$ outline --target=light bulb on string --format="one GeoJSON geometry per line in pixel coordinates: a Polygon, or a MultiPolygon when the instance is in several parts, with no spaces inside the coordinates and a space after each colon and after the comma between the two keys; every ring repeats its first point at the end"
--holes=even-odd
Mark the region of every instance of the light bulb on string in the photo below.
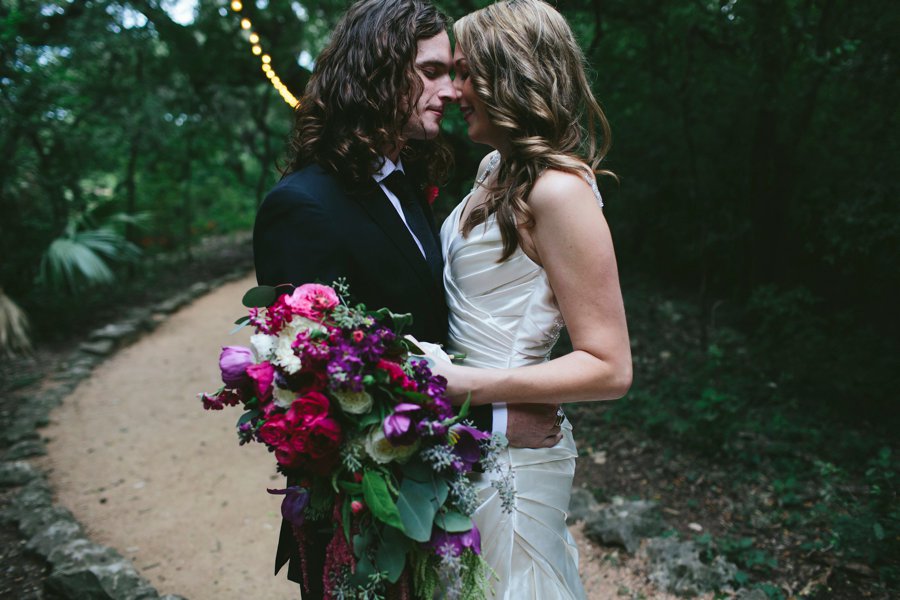
{"type": "Polygon", "coordinates": [[[233,0],[231,3],[231,7],[234,12],[239,12],[242,10],[243,6],[241,1],[239,0],[233,0]]]}
{"type": "Polygon", "coordinates": [[[262,48],[257,44],[252,47],[252,53],[257,56],[259,56],[262,52],[262,48]]]}
{"type": "Polygon", "coordinates": [[[241,21],[241,28],[245,30],[249,30],[251,28],[252,24],[250,20],[244,17],[241,21]]]}

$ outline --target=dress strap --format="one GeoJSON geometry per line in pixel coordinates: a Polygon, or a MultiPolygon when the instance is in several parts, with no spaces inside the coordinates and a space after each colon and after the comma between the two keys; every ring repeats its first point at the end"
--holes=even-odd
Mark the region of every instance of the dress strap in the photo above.
{"type": "Polygon", "coordinates": [[[604,203],[596,181],[596,177],[592,170],[588,169],[584,175],[585,180],[591,187],[600,208],[604,208],[604,203]]]}
{"type": "Polygon", "coordinates": [[[476,188],[483,184],[493,171],[500,162],[500,156],[499,152],[495,150],[490,155],[489,161],[484,170],[477,179],[474,184],[472,190],[474,192],[476,188]]]}

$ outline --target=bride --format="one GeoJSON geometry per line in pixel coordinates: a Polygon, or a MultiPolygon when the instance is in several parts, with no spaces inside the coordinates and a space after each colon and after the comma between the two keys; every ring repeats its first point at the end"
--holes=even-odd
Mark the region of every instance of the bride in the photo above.
{"type": "MultiPolygon", "coordinates": [[[[631,357],[625,317],[612,242],[594,175],[609,145],[609,127],[587,81],[580,50],[565,19],[546,3],[536,0],[498,2],[464,17],[454,24],[456,87],[470,138],[496,149],[482,161],[473,190],[451,213],[441,228],[445,283],[450,316],[449,348],[467,355],[463,365],[439,364],[436,369],[448,378],[451,393],[461,400],[471,393],[472,404],[553,404],[623,397],[631,384],[631,357]],[[574,351],[548,362],[547,357],[563,326],[567,326],[574,351]],[[593,125],[599,125],[604,133],[599,147],[593,125]]],[[[492,581],[494,597],[512,600],[585,598],[578,574],[577,549],[565,523],[577,454],[570,424],[560,410],[561,434],[557,445],[545,449],[506,448],[502,454],[503,471],[477,476],[481,504],[474,517],[481,533],[483,554],[499,579],[492,581]]]]}

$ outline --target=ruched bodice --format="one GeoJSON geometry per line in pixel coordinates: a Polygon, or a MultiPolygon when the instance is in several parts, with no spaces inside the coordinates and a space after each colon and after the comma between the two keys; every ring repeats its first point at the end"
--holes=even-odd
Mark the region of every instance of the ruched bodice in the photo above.
{"type": "MultiPolygon", "coordinates": [[[[503,368],[521,366],[545,360],[559,337],[564,322],[545,270],[529,258],[519,246],[506,261],[498,262],[503,252],[501,232],[494,215],[489,216],[485,222],[477,226],[465,237],[460,232],[462,215],[471,193],[450,214],[441,227],[442,252],[445,260],[443,275],[449,312],[449,327],[448,346],[452,351],[466,355],[466,366],[503,368]]],[[[499,154],[494,152],[480,181],[484,181],[499,162],[499,154]]],[[[588,179],[602,207],[594,178],[588,179]]]]}
{"type": "Polygon", "coordinates": [[[459,232],[460,217],[465,205],[463,201],[451,214],[442,226],[441,237],[445,260],[444,279],[449,311],[449,348],[466,355],[465,364],[476,367],[515,367],[544,360],[559,337],[563,321],[545,272],[519,248],[504,262],[498,263],[503,247],[500,231],[493,216],[464,238],[459,232]]]}

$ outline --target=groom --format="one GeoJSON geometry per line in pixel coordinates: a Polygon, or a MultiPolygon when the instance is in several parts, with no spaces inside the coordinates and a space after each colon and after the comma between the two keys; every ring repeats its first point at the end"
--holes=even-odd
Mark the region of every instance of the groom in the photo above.
{"type": "MultiPolygon", "coordinates": [[[[352,297],[372,308],[386,307],[396,313],[411,313],[414,318],[409,332],[422,341],[443,342],[447,336],[448,320],[443,288],[440,243],[426,192],[445,178],[453,157],[440,135],[440,124],[447,105],[458,100],[450,75],[452,57],[445,16],[424,0],[359,0],[344,14],[319,58],[296,113],[287,173],[259,207],[254,230],[254,255],[258,282],[264,285],[326,283],[346,277],[352,297]]],[[[558,438],[555,408],[495,408],[483,406],[472,411],[477,427],[506,433],[512,445],[523,447],[551,447],[558,438]]],[[[310,590],[303,598],[321,598],[324,549],[330,537],[331,522],[327,522],[306,556],[310,590]]],[[[302,583],[301,561],[290,526],[283,521],[276,557],[276,573],[289,559],[288,579],[302,583]]]]}

